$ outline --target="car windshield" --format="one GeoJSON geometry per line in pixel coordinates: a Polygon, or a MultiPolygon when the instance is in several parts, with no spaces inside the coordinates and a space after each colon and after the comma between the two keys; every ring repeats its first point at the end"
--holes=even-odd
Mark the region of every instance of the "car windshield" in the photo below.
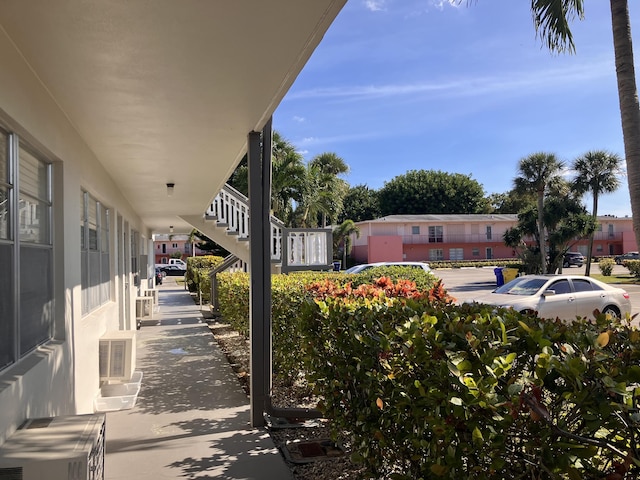
{"type": "Polygon", "coordinates": [[[525,277],[520,277],[496,289],[494,293],[514,295],[532,295],[539,291],[540,289],[548,280],[543,278],[529,278],[525,277]]]}
{"type": "Polygon", "coordinates": [[[360,270],[363,267],[360,265],[355,265],[357,266],[353,266],[345,270],[344,273],[354,273],[360,270]]]}

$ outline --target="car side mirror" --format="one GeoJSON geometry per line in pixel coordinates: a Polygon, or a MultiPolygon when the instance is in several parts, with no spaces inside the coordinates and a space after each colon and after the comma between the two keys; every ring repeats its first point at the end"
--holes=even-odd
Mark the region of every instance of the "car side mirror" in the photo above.
{"type": "Polygon", "coordinates": [[[550,289],[543,291],[543,295],[544,297],[548,296],[552,296],[556,294],[555,290],[550,289]]]}

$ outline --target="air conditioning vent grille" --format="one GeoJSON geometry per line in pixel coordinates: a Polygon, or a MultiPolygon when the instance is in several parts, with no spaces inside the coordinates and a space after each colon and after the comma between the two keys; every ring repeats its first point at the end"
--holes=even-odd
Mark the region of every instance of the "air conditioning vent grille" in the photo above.
{"type": "Polygon", "coordinates": [[[10,468],[0,468],[0,480],[23,480],[23,467],[17,467],[13,468],[9,467],[10,468]]]}
{"type": "Polygon", "coordinates": [[[135,368],[135,331],[112,331],[104,334],[99,341],[99,372],[101,381],[127,382],[132,376],[135,368]]]}
{"type": "Polygon", "coordinates": [[[22,428],[15,431],[0,447],[0,480],[104,480],[105,426],[105,414],[90,414],[88,415],[64,416],[42,419],[28,419],[22,428]]]}
{"type": "Polygon", "coordinates": [[[45,428],[50,425],[53,419],[53,417],[44,417],[46,418],[42,418],[31,420],[29,421],[26,427],[23,428],[27,429],[45,428]]]}
{"type": "Polygon", "coordinates": [[[105,423],[103,423],[98,437],[90,453],[88,461],[88,480],[103,480],[104,478],[105,443],[105,423]]]}
{"type": "Polygon", "coordinates": [[[110,377],[123,377],[125,374],[125,363],[126,341],[111,341],[111,354],[109,374],[110,377]]]}

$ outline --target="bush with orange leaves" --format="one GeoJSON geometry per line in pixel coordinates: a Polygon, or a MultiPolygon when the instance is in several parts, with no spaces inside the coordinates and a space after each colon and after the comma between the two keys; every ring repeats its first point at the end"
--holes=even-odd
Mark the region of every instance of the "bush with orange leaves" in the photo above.
{"type": "Polygon", "coordinates": [[[300,325],[307,378],[322,401],[319,407],[330,420],[336,435],[349,434],[353,459],[363,462],[371,478],[391,478],[399,480],[436,478],[459,479],[597,479],[618,480],[637,478],[640,474],[640,332],[626,319],[619,321],[598,313],[594,322],[579,319],[569,325],[478,304],[456,306],[438,282],[427,293],[406,282],[381,278],[370,284],[357,286],[321,281],[306,288],[313,298],[303,305],[300,325]]]}
{"type": "Polygon", "coordinates": [[[307,285],[307,291],[311,293],[314,298],[323,300],[329,297],[336,298],[352,299],[365,298],[371,299],[378,298],[408,298],[418,300],[427,300],[433,303],[455,303],[455,298],[449,296],[440,280],[436,281],[433,287],[427,290],[419,289],[414,281],[406,279],[399,279],[395,280],[385,275],[370,282],[353,287],[351,281],[344,285],[337,284],[329,279],[307,285]]]}

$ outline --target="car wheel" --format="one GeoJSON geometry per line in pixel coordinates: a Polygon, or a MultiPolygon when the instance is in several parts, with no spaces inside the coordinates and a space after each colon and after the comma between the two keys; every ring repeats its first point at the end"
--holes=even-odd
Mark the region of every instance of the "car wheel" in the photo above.
{"type": "Polygon", "coordinates": [[[620,312],[618,308],[610,305],[604,308],[602,313],[605,314],[609,314],[613,317],[616,318],[620,318],[620,312]]]}
{"type": "Polygon", "coordinates": [[[569,262],[564,262],[563,267],[564,268],[569,268],[570,266],[569,262]]]}

